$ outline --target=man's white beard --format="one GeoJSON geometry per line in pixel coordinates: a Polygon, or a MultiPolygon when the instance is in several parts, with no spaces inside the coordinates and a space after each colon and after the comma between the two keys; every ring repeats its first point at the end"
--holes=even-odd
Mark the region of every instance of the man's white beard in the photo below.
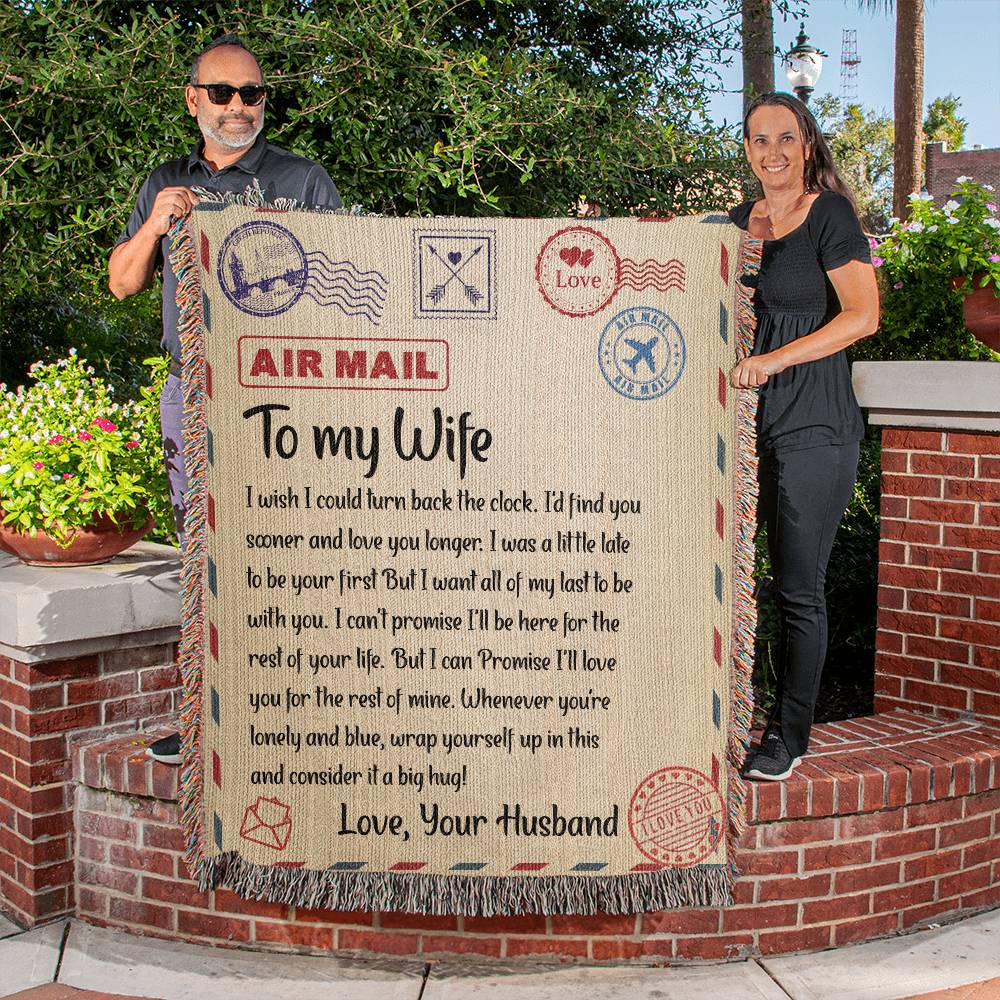
{"type": "Polygon", "coordinates": [[[253,144],[263,128],[264,123],[263,115],[255,128],[249,123],[237,132],[230,130],[226,131],[216,127],[215,121],[209,118],[208,113],[203,116],[199,114],[198,119],[200,127],[204,134],[220,145],[233,150],[248,148],[253,144]]]}

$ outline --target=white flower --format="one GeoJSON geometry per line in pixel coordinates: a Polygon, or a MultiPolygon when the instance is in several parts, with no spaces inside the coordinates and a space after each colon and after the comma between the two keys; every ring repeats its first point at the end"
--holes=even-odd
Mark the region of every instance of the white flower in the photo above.
{"type": "Polygon", "coordinates": [[[985,184],[983,185],[982,185],[984,189],[992,192],[994,189],[993,185],[985,184]]]}
{"type": "Polygon", "coordinates": [[[913,222],[909,228],[911,232],[923,232],[925,227],[922,223],[918,222],[913,222]]]}
{"type": "Polygon", "coordinates": [[[900,220],[899,218],[894,216],[889,219],[890,226],[891,225],[893,225],[899,222],[900,220]]]}
{"type": "Polygon", "coordinates": [[[943,211],[947,214],[949,214],[959,207],[959,203],[954,200],[949,200],[943,207],[943,211]]]}
{"type": "Polygon", "coordinates": [[[984,224],[996,230],[1000,230],[1000,221],[993,219],[984,219],[984,224]]]}
{"type": "Polygon", "coordinates": [[[949,215],[947,215],[945,221],[950,224],[957,224],[958,220],[954,217],[949,215]]]}
{"type": "Polygon", "coordinates": [[[961,176],[957,178],[957,183],[969,182],[973,178],[966,176],[961,176]]]}
{"type": "Polygon", "coordinates": [[[0,466],[0,474],[5,474],[10,471],[12,467],[10,463],[5,463],[0,466]]]}
{"type": "Polygon", "coordinates": [[[933,225],[929,227],[928,227],[927,231],[929,232],[933,232],[937,231],[939,227],[937,225],[933,225]]]}

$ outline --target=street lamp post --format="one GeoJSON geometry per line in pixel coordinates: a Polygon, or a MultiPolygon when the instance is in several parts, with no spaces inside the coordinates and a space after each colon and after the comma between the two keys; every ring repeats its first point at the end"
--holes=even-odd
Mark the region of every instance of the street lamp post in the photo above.
{"type": "Polygon", "coordinates": [[[802,23],[794,46],[784,56],[783,65],[788,79],[796,95],[803,103],[807,103],[822,72],[823,60],[828,54],[811,45],[802,23]]]}

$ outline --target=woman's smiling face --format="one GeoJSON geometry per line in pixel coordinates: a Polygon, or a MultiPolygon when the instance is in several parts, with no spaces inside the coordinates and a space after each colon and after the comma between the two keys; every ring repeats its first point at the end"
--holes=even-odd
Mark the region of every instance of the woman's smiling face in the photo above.
{"type": "Polygon", "coordinates": [[[765,188],[801,190],[804,184],[805,165],[808,152],[805,148],[796,116],[790,109],[777,105],[762,105],[753,112],[748,124],[749,135],[744,141],[746,156],[755,174],[765,188]]]}

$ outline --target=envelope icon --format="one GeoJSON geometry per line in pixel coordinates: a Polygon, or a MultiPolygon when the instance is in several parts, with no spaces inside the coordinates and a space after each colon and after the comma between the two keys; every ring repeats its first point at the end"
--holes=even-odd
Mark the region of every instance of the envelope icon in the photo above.
{"type": "Polygon", "coordinates": [[[280,851],[287,847],[290,837],[292,826],[290,806],[275,798],[258,796],[257,800],[246,808],[240,830],[240,837],[253,842],[280,851]]]}

